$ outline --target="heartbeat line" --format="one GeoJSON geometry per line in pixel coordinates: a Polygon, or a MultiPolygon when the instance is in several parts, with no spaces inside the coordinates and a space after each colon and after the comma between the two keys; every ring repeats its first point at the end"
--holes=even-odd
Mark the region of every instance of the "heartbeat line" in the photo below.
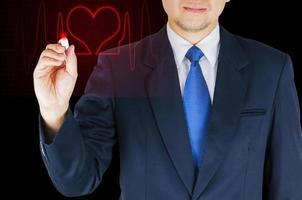
{"type": "Polygon", "coordinates": [[[114,13],[115,16],[117,21],[117,26],[115,31],[109,37],[104,39],[105,40],[101,42],[97,49],[95,53],[97,56],[100,52],[100,51],[104,45],[105,44],[109,41],[113,39],[119,33],[121,29],[121,17],[118,11],[114,8],[110,6],[102,6],[98,8],[95,12],[93,12],[88,8],[86,6],[80,5],[71,9],[67,17],[66,24],[68,33],[75,39],[84,46],[87,52],[78,52],[78,55],[92,55],[93,53],[90,49],[87,44],[87,42],[84,42],[80,37],[73,33],[73,32],[70,27],[70,17],[78,10],[82,10],[86,12],[87,12],[94,20],[98,13],[104,12],[102,11],[107,10],[108,10],[113,13],[114,13]]]}
{"type": "MultiPolygon", "coordinates": [[[[65,17],[63,11],[59,11],[56,15],[56,39],[58,40],[62,33],[66,33],[66,35],[75,41],[76,45],[83,46],[84,51],[77,52],[77,56],[94,56],[102,54],[106,45],[112,42],[116,41],[116,52],[106,53],[110,56],[118,56],[120,53],[119,45],[133,43],[132,33],[134,29],[140,32],[139,36],[139,40],[147,35],[151,34],[150,18],[148,9],[147,2],[143,0],[140,11],[140,19],[135,19],[140,21],[139,28],[134,28],[129,10],[122,13],[117,8],[112,5],[104,5],[98,6],[93,9],[89,8],[85,5],[76,5],[70,8],[65,17]],[[85,12],[94,20],[98,14],[105,11],[111,13],[112,17],[113,18],[101,20],[112,20],[116,21],[116,27],[114,32],[100,42],[95,51],[93,51],[87,42],[74,33],[70,26],[72,16],[75,16],[80,9],[85,12]],[[119,35],[120,39],[116,39],[119,35]]],[[[22,17],[18,18],[15,35],[15,40],[12,47],[5,49],[0,49],[0,52],[15,53],[21,56],[22,65],[25,67],[25,74],[31,74],[41,50],[45,48],[46,44],[53,43],[55,42],[49,40],[48,23],[49,19],[47,19],[48,15],[44,0],[41,0],[38,7],[37,14],[37,20],[36,25],[33,30],[35,30],[32,39],[33,43],[30,44],[26,43],[24,35],[24,25],[22,17]]],[[[135,68],[135,47],[131,50],[128,44],[129,51],[129,68],[133,71],[135,68]]]]}

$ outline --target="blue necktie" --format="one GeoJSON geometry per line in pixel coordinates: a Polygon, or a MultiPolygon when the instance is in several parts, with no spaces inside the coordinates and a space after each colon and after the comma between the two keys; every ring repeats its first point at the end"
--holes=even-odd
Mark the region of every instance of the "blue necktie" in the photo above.
{"type": "Polygon", "coordinates": [[[185,83],[183,98],[186,119],[188,127],[189,135],[192,151],[193,156],[196,166],[199,167],[202,155],[202,152],[204,145],[205,136],[207,129],[211,106],[211,102],[208,89],[199,64],[199,61],[204,55],[200,49],[196,46],[192,46],[186,54],[186,58],[190,60],[191,64],[190,66],[190,70],[185,83]]]}

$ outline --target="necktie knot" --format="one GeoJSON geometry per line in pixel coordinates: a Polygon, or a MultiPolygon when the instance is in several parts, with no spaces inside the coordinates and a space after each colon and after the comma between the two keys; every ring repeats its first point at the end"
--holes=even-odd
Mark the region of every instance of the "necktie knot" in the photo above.
{"type": "Polygon", "coordinates": [[[189,59],[191,63],[195,62],[199,62],[199,61],[204,55],[202,51],[196,46],[195,45],[193,46],[187,51],[186,55],[185,55],[187,59],[189,59]]]}

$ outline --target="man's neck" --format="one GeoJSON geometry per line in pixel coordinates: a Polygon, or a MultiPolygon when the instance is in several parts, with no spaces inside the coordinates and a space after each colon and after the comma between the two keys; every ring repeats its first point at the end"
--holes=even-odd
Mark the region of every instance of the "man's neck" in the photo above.
{"type": "Polygon", "coordinates": [[[214,29],[218,24],[218,22],[213,23],[208,26],[204,29],[200,31],[196,32],[192,32],[186,31],[181,28],[170,20],[168,22],[172,30],[182,37],[183,38],[189,42],[193,45],[197,44],[199,42],[209,35],[214,29]]]}

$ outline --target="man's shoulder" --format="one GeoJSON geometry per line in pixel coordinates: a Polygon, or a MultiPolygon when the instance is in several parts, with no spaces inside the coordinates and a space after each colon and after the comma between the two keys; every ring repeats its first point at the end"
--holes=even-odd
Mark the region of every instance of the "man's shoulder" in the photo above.
{"type": "Polygon", "coordinates": [[[262,42],[258,41],[254,39],[248,38],[233,34],[233,35],[236,39],[243,50],[251,60],[252,61],[257,63],[257,62],[269,64],[284,64],[285,59],[288,57],[288,54],[274,47],[262,42]]]}
{"type": "Polygon", "coordinates": [[[248,62],[248,67],[246,67],[246,74],[247,79],[252,81],[256,84],[263,86],[262,89],[274,87],[278,84],[279,77],[283,70],[285,66],[291,63],[290,56],[286,53],[280,50],[262,42],[252,39],[232,34],[233,38],[235,38],[236,43],[238,48],[240,48],[240,54],[244,54],[248,62]]]}

